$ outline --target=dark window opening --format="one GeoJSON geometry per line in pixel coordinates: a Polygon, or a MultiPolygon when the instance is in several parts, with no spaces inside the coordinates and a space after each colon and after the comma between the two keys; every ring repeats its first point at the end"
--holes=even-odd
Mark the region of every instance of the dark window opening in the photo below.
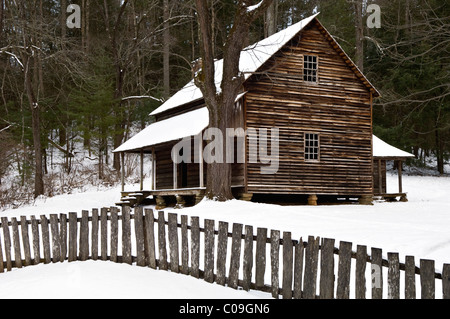
{"type": "Polygon", "coordinates": [[[181,164],[180,162],[181,178],[181,188],[186,188],[188,185],[188,167],[187,163],[183,162],[181,164]]]}
{"type": "Polygon", "coordinates": [[[318,56],[304,55],[303,80],[309,82],[317,82],[318,59],[318,56]]]}
{"type": "Polygon", "coordinates": [[[319,159],[319,134],[315,133],[305,133],[305,137],[304,141],[305,143],[304,152],[305,160],[308,161],[318,161],[319,159]]]}

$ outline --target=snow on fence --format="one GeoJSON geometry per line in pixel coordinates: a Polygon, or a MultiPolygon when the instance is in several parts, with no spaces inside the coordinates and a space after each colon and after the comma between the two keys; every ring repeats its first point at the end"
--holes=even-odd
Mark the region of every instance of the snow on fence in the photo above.
{"type": "Polygon", "coordinates": [[[106,260],[180,273],[236,289],[255,290],[271,293],[274,298],[344,298],[367,298],[367,281],[371,286],[371,297],[375,299],[388,298],[401,298],[412,299],[419,295],[424,299],[435,299],[438,286],[442,287],[442,298],[450,299],[450,264],[444,264],[442,273],[436,273],[434,260],[420,260],[420,267],[416,266],[414,257],[406,256],[405,263],[399,263],[399,253],[387,253],[388,259],[382,259],[382,249],[372,248],[369,256],[366,246],[357,245],[357,251],[352,251],[352,243],[341,241],[336,248],[334,239],[309,236],[307,241],[291,239],[291,232],[282,232],[258,227],[255,236],[253,227],[235,223],[230,233],[228,222],[219,222],[216,230],[214,220],[205,219],[201,228],[199,217],[191,217],[189,223],[188,216],[169,213],[166,220],[164,212],[158,211],[156,218],[152,209],[135,208],[133,215],[130,208],[125,207],[120,215],[117,207],[94,209],[89,217],[89,211],[83,211],[81,217],[74,213],[36,217],[31,215],[30,220],[23,216],[18,220],[13,216],[9,222],[7,217],[1,217],[1,227],[3,231],[3,239],[0,243],[0,272],[9,271],[14,267],[20,268],[41,263],[93,260],[106,260]],[[404,291],[400,291],[401,277],[404,282],[404,291]]]}

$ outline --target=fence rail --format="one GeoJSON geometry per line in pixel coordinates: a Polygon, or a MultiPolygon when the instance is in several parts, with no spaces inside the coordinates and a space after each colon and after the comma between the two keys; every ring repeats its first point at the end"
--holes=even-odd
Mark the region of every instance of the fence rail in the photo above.
{"type": "Polygon", "coordinates": [[[199,217],[190,217],[171,213],[157,212],[156,217],[153,210],[136,207],[133,214],[130,208],[125,207],[120,215],[117,207],[93,209],[91,213],[83,210],[80,217],[76,213],[43,215],[39,217],[1,218],[2,239],[0,243],[0,272],[41,263],[53,263],[66,261],[105,260],[180,273],[236,289],[257,290],[269,293],[275,298],[294,299],[332,298],[343,299],[350,298],[352,292],[357,299],[369,298],[378,299],[386,297],[392,299],[402,298],[413,299],[420,293],[420,298],[433,300],[436,296],[436,281],[441,280],[443,298],[450,299],[450,264],[444,264],[442,274],[435,272],[435,261],[422,259],[418,268],[414,256],[405,256],[405,263],[399,263],[399,253],[387,252],[387,259],[382,259],[382,249],[372,247],[370,256],[365,245],[357,245],[355,252],[352,243],[341,241],[337,247],[334,239],[309,236],[306,241],[292,239],[290,232],[257,228],[255,233],[252,226],[234,223],[230,233],[228,222],[205,219],[201,228],[199,217]],[[404,289],[401,294],[401,277],[404,289]],[[371,297],[366,293],[371,288],[371,297]]]}

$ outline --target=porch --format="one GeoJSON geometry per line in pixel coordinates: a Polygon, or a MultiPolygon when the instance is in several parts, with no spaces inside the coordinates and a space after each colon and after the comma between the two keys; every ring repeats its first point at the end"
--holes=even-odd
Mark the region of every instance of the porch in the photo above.
{"type": "Polygon", "coordinates": [[[394,147],[383,141],[377,137],[373,135],[373,180],[374,198],[381,199],[387,201],[398,201],[407,202],[407,193],[403,191],[402,172],[402,166],[404,161],[408,158],[414,157],[414,155],[394,147]],[[388,192],[387,177],[387,161],[394,161],[394,165],[396,166],[398,173],[398,187],[396,192],[394,186],[394,192],[388,192]]]}
{"type": "MultiPolygon", "coordinates": [[[[187,205],[196,205],[204,198],[206,187],[196,187],[192,188],[168,189],[149,190],[129,191],[121,191],[121,200],[115,204],[118,206],[126,206],[135,207],[145,203],[152,204],[156,204],[156,209],[162,209],[173,203],[176,208],[181,208],[187,205]]],[[[248,194],[244,193],[244,186],[238,185],[240,186],[232,186],[232,191],[236,198],[249,201],[252,197],[252,194],[248,194]]]]}
{"type": "Polygon", "coordinates": [[[142,204],[146,202],[150,204],[156,204],[156,209],[161,209],[166,207],[168,201],[168,197],[173,197],[176,201],[176,207],[183,207],[186,203],[186,197],[193,197],[195,203],[198,203],[204,196],[206,188],[204,187],[199,187],[195,188],[173,189],[148,190],[138,191],[121,191],[121,200],[115,205],[122,206],[127,206],[134,207],[142,204]]]}
{"type": "Polygon", "coordinates": [[[184,196],[193,196],[197,202],[205,194],[205,168],[203,158],[203,148],[199,147],[192,155],[190,164],[178,164],[173,161],[174,155],[174,145],[184,137],[198,136],[208,124],[208,110],[204,107],[153,123],[121,145],[114,152],[120,153],[122,168],[126,154],[137,154],[139,158],[139,176],[140,186],[138,190],[126,191],[124,169],[121,170],[121,200],[116,205],[136,206],[150,200],[157,203],[157,207],[163,207],[167,197],[175,197],[181,204],[184,196]],[[150,185],[144,187],[144,156],[150,156],[151,168],[150,185]]]}

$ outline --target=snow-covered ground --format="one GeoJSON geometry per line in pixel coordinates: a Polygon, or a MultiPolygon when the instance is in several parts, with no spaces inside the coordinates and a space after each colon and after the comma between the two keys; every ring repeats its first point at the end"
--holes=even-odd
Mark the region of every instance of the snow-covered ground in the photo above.
{"type": "MultiPolygon", "coordinates": [[[[197,206],[180,210],[180,214],[239,223],[283,231],[291,231],[293,238],[305,238],[309,235],[332,238],[353,243],[356,251],[356,244],[366,245],[370,247],[383,248],[385,258],[388,252],[399,252],[401,261],[408,255],[412,255],[418,258],[431,259],[435,260],[437,269],[441,269],[444,262],[450,263],[450,183],[450,177],[403,176],[403,188],[408,194],[408,202],[392,202],[376,201],[373,206],[356,205],[290,206],[283,206],[245,202],[234,200],[223,204],[205,200],[197,206]]],[[[392,192],[397,192],[397,175],[390,175],[387,180],[392,192]]]]}
{"type": "Polygon", "coordinates": [[[199,280],[189,276],[151,269],[147,267],[140,267],[101,261],[79,261],[53,264],[41,264],[0,274],[0,280],[2,288],[0,292],[0,299],[14,299],[18,298],[31,299],[48,299],[52,298],[63,299],[76,299],[80,298],[87,299],[252,299],[271,298],[270,294],[253,291],[249,293],[242,290],[236,290],[199,280]]]}
{"type": "MultiPolygon", "coordinates": [[[[373,206],[352,205],[290,206],[245,202],[236,200],[220,203],[205,200],[196,206],[175,211],[180,215],[199,216],[201,220],[205,218],[254,226],[254,232],[258,226],[283,231],[291,231],[294,239],[307,239],[308,235],[332,238],[336,239],[336,246],[340,240],[352,242],[354,251],[357,244],[368,246],[369,254],[371,247],[382,248],[385,259],[388,252],[399,252],[401,262],[408,255],[415,256],[417,265],[420,259],[432,259],[436,261],[436,271],[441,272],[443,263],[450,263],[450,177],[420,176],[403,176],[403,188],[408,194],[409,202],[375,202],[373,206]]],[[[49,265],[45,265],[18,270],[5,274],[1,274],[2,286],[9,285],[7,290],[12,297],[14,289],[9,287],[16,286],[19,294],[20,288],[35,289],[40,286],[51,286],[53,282],[58,282],[58,277],[75,271],[81,274],[82,282],[107,287],[111,277],[124,278],[118,285],[132,285],[135,279],[138,291],[144,276],[156,284],[180,285],[180,299],[185,285],[189,287],[187,294],[189,298],[202,297],[212,298],[221,297],[228,298],[227,294],[237,293],[236,298],[261,297],[257,292],[247,293],[213,285],[209,288],[218,290],[208,294],[204,288],[197,289],[189,282],[192,278],[161,271],[156,272],[146,268],[134,266],[89,262],[85,266],[80,263],[49,265]],[[29,286],[35,284],[35,288],[29,286]]],[[[5,217],[75,212],[114,205],[120,195],[119,187],[108,190],[57,196],[45,199],[39,199],[32,205],[0,212],[5,217]]],[[[388,191],[397,192],[397,175],[388,175],[388,191]]],[[[167,296],[163,293],[153,296],[147,291],[147,298],[177,298],[168,290],[167,296]]],[[[106,288],[105,297],[111,296],[115,290],[106,288]]],[[[132,185],[128,185],[127,189],[137,189],[132,185]]],[[[171,207],[164,212],[174,211],[171,207]]],[[[93,297],[97,290],[92,288],[93,297]]]]}

